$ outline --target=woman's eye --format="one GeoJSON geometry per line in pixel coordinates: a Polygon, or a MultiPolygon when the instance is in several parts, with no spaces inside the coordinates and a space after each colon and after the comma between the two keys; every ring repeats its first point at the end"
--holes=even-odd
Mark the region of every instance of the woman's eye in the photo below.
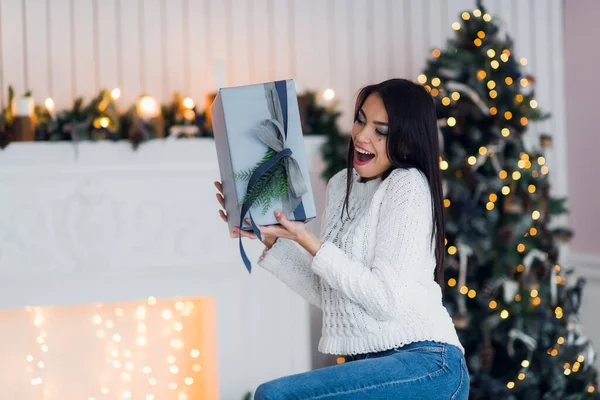
{"type": "Polygon", "coordinates": [[[388,132],[387,131],[383,131],[378,129],[376,129],[376,131],[379,135],[386,136],[387,136],[388,132]]]}
{"type": "Polygon", "coordinates": [[[365,122],[363,121],[359,118],[358,118],[354,121],[357,123],[361,125],[364,125],[365,122]]]}

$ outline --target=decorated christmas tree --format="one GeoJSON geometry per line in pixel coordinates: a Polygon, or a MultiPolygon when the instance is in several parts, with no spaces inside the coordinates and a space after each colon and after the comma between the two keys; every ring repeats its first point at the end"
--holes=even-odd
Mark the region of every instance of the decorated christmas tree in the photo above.
{"type": "Polygon", "coordinates": [[[525,136],[530,122],[550,117],[539,110],[535,96],[535,79],[523,72],[522,62],[513,52],[513,40],[502,33],[492,17],[479,2],[475,11],[462,13],[460,21],[453,24],[455,35],[448,42],[445,50],[434,49],[424,72],[418,79],[430,92],[436,103],[443,149],[440,164],[444,183],[447,250],[445,300],[466,351],[466,356],[471,376],[471,399],[576,399],[599,398],[594,348],[581,330],[579,313],[585,280],[569,278],[570,267],[561,264],[559,247],[573,236],[568,228],[556,226],[556,217],[566,212],[565,200],[550,196],[549,170],[543,151],[553,143],[550,135],[542,135],[538,144],[529,146],[525,136]]]}

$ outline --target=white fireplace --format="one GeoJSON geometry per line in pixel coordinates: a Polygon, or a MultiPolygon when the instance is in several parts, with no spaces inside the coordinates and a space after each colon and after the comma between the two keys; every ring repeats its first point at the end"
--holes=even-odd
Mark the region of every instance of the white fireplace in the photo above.
{"type": "MultiPolygon", "coordinates": [[[[166,374],[160,383],[169,386],[168,378],[177,375],[177,387],[155,399],[175,399],[183,388],[190,393],[215,381],[215,391],[206,396],[238,400],[265,380],[311,369],[310,350],[309,305],[257,265],[249,275],[240,260],[237,241],[228,237],[227,228],[218,217],[213,181],[219,179],[214,143],[209,139],[180,140],[157,140],[145,143],[135,152],[127,142],[43,143],[13,143],[0,153],[0,337],[6,350],[0,360],[0,369],[11,374],[0,378],[0,387],[14,399],[109,399],[144,398],[127,390],[121,383],[129,376],[129,387],[149,384],[143,361],[127,374],[127,358],[134,358],[135,341],[119,351],[120,375],[115,375],[111,348],[115,333],[123,340],[137,340],[139,320],[133,310],[143,306],[155,325],[145,327],[148,342],[155,333],[157,360],[152,361],[166,374]],[[214,374],[207,382],[199,371],[194,380],[194,364],[192,349],[206,356],[210,365],[209,348],[214,348],[214,374]],[[172,341],[178,334],[175,318],[180,318],[186,337],[180,349],[178,374],[170,372],[173,356],[172,341]],[[188,323],[182,313],[186,304],[195,304],[198,320],[188,323]],[[73,393],[55,393],[67,376],[72,376],[73,393]],[[109,376],[113,387],[124,387],[115,392],[100,382],[109,376]],[[160,329],[168,329],[174,337],[160,336],[160,329]],[[210,306],[214,311],[214,325],[210,328],[210,306]],[[206,340],[212,328],[216,344],[206,340]],[[102,388],[111,391],[113,396],[101,392],[102,388]],[[193,328],[203,326],[194,336],[193,328]],[[40,352],[45,342],[48,350],[40,352]]],[[[312,161],[311,173],[318,210],[323,207],[325,183],[321,180],[320,137],[306,137],[306,151],[312,161]]],[[[244,241],[252,260],[261,252],[260,242],[244,241]]],[[[145,347],[148,363],[154,349],[145,347]]],[[[310,223],[311,229],[318,230],[319,220],[310,223]]]]}

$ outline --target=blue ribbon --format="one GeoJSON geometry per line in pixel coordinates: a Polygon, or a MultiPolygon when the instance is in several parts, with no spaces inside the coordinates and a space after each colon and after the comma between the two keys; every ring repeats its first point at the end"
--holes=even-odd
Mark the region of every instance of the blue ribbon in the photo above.
{"type": "MultiPolygon", "coordinates": [[[[251,263],[245,251],[242,243],[241,228],[245,220],[247,214],[248,214],[252,228],[259,240],[263,240],[259,229],[254,220],[250,211],[254,201],[249,199],[241,207],[240,229],[238,237],[240,253],[243,261],[249,273],[251,272],[251,263]]],[[[253,187],[260,178],[275,166],[284,158],[293,156],[292,150],[288,148],[284,148],[263,164],[256,169],[250,178],[247,188],[247,192],[250,192],[253,187]]],[[[276,81],[275,85],[283,116],[284,135],[287,139],[288,123],[287,85],[286,81],[276,81]]],[[[295,219],[301,221],[306,220],[306,214],[301,201],[294,211],[294,215],[295,219]]]]}

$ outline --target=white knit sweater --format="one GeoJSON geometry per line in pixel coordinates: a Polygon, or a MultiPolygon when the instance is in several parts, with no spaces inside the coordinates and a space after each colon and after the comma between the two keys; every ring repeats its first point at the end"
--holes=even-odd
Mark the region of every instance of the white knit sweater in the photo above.
{"type": "Polygon", "coordinates": [[[442,292],[433,277],[436,260],[431,238],[432,221],[431,200],[428,182],[423,174],[416,169],[395,169],[385,180],[375,179],[362,184],[357,173],[353,171],[353,184],[349,201],[349,218],[345,212],[341,218],[346,189],[346,170],[341,171],[330,180],[327,187],[327,204],[321,232],[323,245],[314,258],[296,243],[285,239],[279,239],[272,248],[264,253],[258,263],[310,302],[323,310],[323,324],[319,350],[327,354],[349,355],[381,351],[398,347],[417,341],[429,340],[457,345],[464,352],[448,313],[442,303],[442,292]]]}

